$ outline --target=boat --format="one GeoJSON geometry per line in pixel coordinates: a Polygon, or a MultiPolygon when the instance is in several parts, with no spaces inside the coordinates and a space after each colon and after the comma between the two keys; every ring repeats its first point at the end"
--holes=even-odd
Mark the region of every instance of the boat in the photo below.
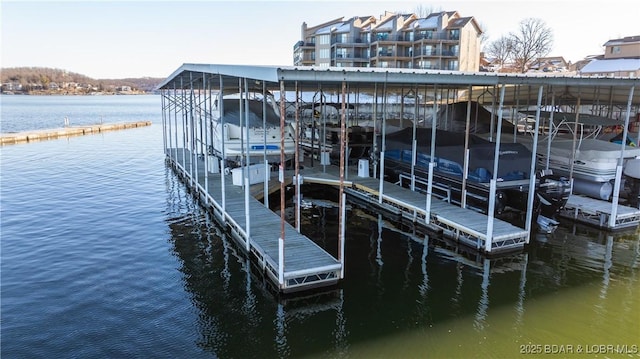
{"type": "MultiPolygon", "coordinates": [[[[502,119],[501,143],[517,142],[525,145],[529,150],[533,150],[533,134],[537,112],[544,121],[539,125],[540,133],[536,149],[536,167],[541,170],[549,168],[554,174],[570,178],[573,182],[573,193],[608,201],[613,193],[617,165],[622,153],[621,143],[622,134],[615,135],[621,127],[622,121],[584,113],[577,114],[562,112],[553,112],[554,124],[549,124],[552,115],[551,111],[519,110],[519,119],[512,122],[502,119]],[[576,139],[574,147],[574,131],[576,139]]],[[[623,158],[623,182],[620,194],[633,207],[638,207],[640,194],[640,148],[635,143],[632,136],[628,135],[623,158]]],[[[463,134],[466,126],[467,102],[458,102],[439,107],[437,127],[463,134]]],[[[475,101],[471,101],[471,118],[469,122],[470,132],[485,139],[491,138],[492,122],[496,116],[475,101]]]]}
{"type": "MultiPolygon", "coordinates": [[[[572,178],[574,182],[574,193],[581,194],[598,199],[609,200],[612,195],[618,162],[622,159],[623,175],[622,196],[628,199],[632,206],[637,207],[639,193],[638,188],[640,180],[640,147],[636,146],[629,135],[622,153],[622,133],[616,135],[616,131],[605,131],[606,127],[615,128],[620,126],[621,121],[583,113],[578,115],[558,112],[553,114],[559,123],[551,127],[549,131],[538,138],[536,158],[538,167],[543,168],[547,166],[555,173],[572,178]],[[607,140],[607,135],[612,138],[607,140]]],[[[533,149],[533,138],[531,130],[517,135],[503,133],[503,141],[516,141],[523,144],[529,148],[533,149]]],[[[539,117],[547,119],[551,116],[550,112],[542,111],[539,117]]],[[[535,111],[520,111],[526,115],[532,116],[535,111]]]]}
{"type": "MultiPolygon", "coordinates": [[[[385,137],[385,176],[402,185],[408,185],[413,171],[415,177],[414,186],[423,190],[426,188],[431,156],[432,128],[415,128],[415,165],[412,172],[413,153],[413,128],[407,128],[385,137]]],[[[502,143],[500,147],[495,199],[495,214],[501,215],[510,208],[526,213],[527,208],[531,169],[531,151],[520,143],[502,143]]],[[[462,204],[463,177],[465,179],[465,136],[457,132],[436,130],[433,181],[432,194],[455,203],[462,204]]],[[[490,184],[494,167],[495,143],[485,140],[478,136],[469,135],[468,169],[466,175],[465,188],[467,192],[466,206],[487,213],[489,208],[490,184]]],[[[553,232],[558,224],[556,216],[566,203],[570,192],[570,182],[565,178],[549,172],[543,172],[536,184],[534,206],[534,211],[539,229],[548,233],[553,232]]]]}
{"type": "Polygon", "coordinates": [[[285,161],[291,161],[295,153],[296,142],[294,128],[289,124],[285,124],[281,134],[280,113],[277,102],[270,93],[265,94],[249,92],[248,94],[229,94],[215,100],[211,113],[212,143],[209,153],[225,161],[225,168],[233,168],[248,164],[263,162],[265,155],[269,163],[277,164],[281,162],[282,135],[284,135],[284,147],[285,161]]]}

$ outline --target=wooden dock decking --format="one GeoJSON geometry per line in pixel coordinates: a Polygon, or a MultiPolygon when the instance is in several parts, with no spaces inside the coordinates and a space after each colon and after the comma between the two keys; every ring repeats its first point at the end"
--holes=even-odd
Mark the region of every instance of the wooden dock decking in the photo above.
{"type": "Polygon", "coordinates": [[[35,142],[60,138],[93,134],[110,131],[134,128],[146,126],[150,126],[153,122],[149,121],[138,121],[136,122],[112,123],[81,126],[74,126],[50,129],[27,131],[12,133],[4,133],[0,134],[0,145],[6,145],[24,143],[35,142]]]}
{"type": "Polygon", "coordinates": [[[187,149],[183,160],[182,149],[169,149],[168,158],[177,170],[183,174],[187,185],[197,184],[197,188],[193,188],[201,195],[205,206],[209,206],[218,220],[227,226],[234,238],[243,249],[247,249],[247,238],[249,238],[249,251],[252,257],[257,260],[259,266],[282,292],[290,292],[337,284],[343,268],[341,263],[307,237],[297,232],[293,226],[285,221],[284,256],[284,283],[279,283],[279,239],[281,232],[281,217],[250,195],[248,199],[249,227],[247,232],[247,212],[245,206],[245,195],[243,187],[233,185],[232,175],[225,175],[225,201],[223,209],[221,174],[209,173],[205,185],[205,166],[203,158],[193,162],[187,149]]]}
{"type": "MultiPolygon", "coordinates": [[[[490,234],[488,216],[471,209],[463,208],[446,202],[432,196],[428,222],[426,205],[428,196],[389,182],[383,181],[382,201],[380,201],[379,191],[380,181],[375,178],[357,176],[350,170],[344,184],[349,187],[344,190],[349,194],[392,213],[393,209],[403,217],[425,226],[436,227],[449,237],[460,241],[483,252],[492,253],[523,249],[529,238],[529,231],[494,217],[492,231],[490,234]],[[490,241],[490,247],[486,247],[486,241],[490,241]]],[[[306,169],[301,171],[305,182],[338,185],[339,179],[336,174],[338,169],[334,166],[326,166],[321,173],[314,169],[306,169]]]]}

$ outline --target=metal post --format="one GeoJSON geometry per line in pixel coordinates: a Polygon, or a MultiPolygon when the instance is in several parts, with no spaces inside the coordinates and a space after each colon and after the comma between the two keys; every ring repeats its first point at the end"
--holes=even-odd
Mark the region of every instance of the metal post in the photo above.
{"type": "Polygon", "coordinates": [[[163,90],[161,93],[161,106],[163,110],[162,113],[162,118],[163,138],[163,151],[166,156],[167,154],[167,131],[166,118],[165,99],[165,95],[163,90]]]}
{"type": "Polygon", "coordinates": [[[385,139],[386,135],[386,105],[387,101],[386,97],[387,93],[387,81],[386,77],[389,73],[386,73],[385,78],[383,89],[383,112],[382,119],[381,136],[382,134],[381,140],[380,167],[379,195],[378,202],[381,204],[383,201],[384,177],[384,167],[385,157],[384,153],[386,148],[386,143],[385,139]]]}
{"type": "Polygon", "coordinates": [[[372,112],[374,132],[373,141],[373,150],[372,152],[374,156],[373,163],[373,171],[374,177],[377,175],[378,171],[377,172],[378,164],[378,160],[375,156],[379,156],[377,154],[378,149],[377,132],[376,134],[377,124],[377,81],[374,85],[374,91],[372,107],[372,112]]]}
{"type": "Polygon", "coordinates": [[[195,120],[194,112],[195,100],[195,96],[193,84],[193,73],[190,73],[189,108],[188,108],[190,135],[190,184],[192,188],[197,191],[198,177],[198,173],[196,135],[197,134],[195,120]]]}
{"type": "Polygon", "coordinates": [[[296,225],[296,229],[300,234],[301,228],[301,184],[299,168],[300,156],[299,152],[300,126],[298,117],[299,109],[299,101],[300,91],[298,87],[298,83],[296,80],[295,85],[295,125],[295,151],[294,155],[295,167],[295,174],[296,182],[295,180],[296,196],[296,216],[295,220],[296,225]]]}
{"type": "Polygon", "coordinates": [[[340,119],[340,129],[341,133],[340,140],[340,165],[339,204],[339,221],[340,229],[338,241],[339,241],[338,258],[342,265],[341,268],[341,278],[344,278],[344,244],[345,226],[346,228],[345,219],[346,215],[345,211],[346,205],[346,195],[344,192],[345,162],[345,145],[347,133],[346,132],[346,86],[346,82],[342,81],[342,94],[341,105],[342,113],[340,119]]]}
{"type": "Polygon", "coordinates": [[[279,283],[282,288],[284,285],[284,278],[285,254],[284,250],[285,232],[285,210],[286,206],[285,199],[284,169],[283,166],[285,159],[284,147],[285,145],[284,131],[285,121],[285,103],[284,99],[285,89],[285,84],[282,79],[280,82],[280,127],[281,131],[280,158],[280,170],[282,174],[280,177],[280,204],[281,212],[280,210],[281,221],[279,242],[279,262],[278,273],[279,283]]]}
{"type": "Polygon", "coordinates": [[[221,148],[222,157],[220,166],[221,170],[221,198],[223,215],[222,216],[224,224],[226,221],[226,175],[225,171],[226,167],[226,156],[225,141],[226,135],[224,111],[224,85],[222,75],[219,75],[219,89],[218,98],[219,120],[219,134],[220,138],[221,148]]]}
{"type": "Polygon", "coordinates": [[[552,132],[554,125],[555,102],[555,93],[552,93],[552,99],[551,110],[549,122],[549,127],[547,141],[547,149],[545,165],[545,169],[548,170],[549,168],[550,158],[551,146],[552,136],[552,132]]]}
{"type": "MultiPolygon", "coordinates": [[[[431,131],[430,156],[428,179],[427,189],[426,204],[426,214],[425,223],[429,225],[431,216],[430,214],[431,210],[432,193],[433,189],[433,177],[435,166],[435,149],[436,131],[437,123],[439,119],[437,118],[439,111],[437,93],[437,85],[434,85],[434,107],[432,116],[431,131]]],[[[425,86],[425,100],[427,96],[427,89],[425,86]]],[[[426,105],[425,107],[425,120],[426,118],[426,105]]]]}
{"type": "Polygon", "coordinates": [[[264,170],[265,174],[264,178],[263,195],[263,200],[265,208],[269,208],[268,198],[269,196],[269,184],[270,172],[269,165],[267,159],[267,129],[266,124],[267,102],[267,97],[266,84],[263,80],[262,85],[262,93],[263,99],[262,104],[263,116],[262,120],[263,132],[263,154],[264,170]]]}
{"type": "MultiPolygon", "coordinates": [[[[204,93],[204,99],[203,103],[204,109],[203,113],[200,118],[201,126],[205,127],[204,128],[204,146],[203,155],[205,167],[204,176],[205,199],[205,203],[209,203],[209,197],[208,193],[209,189],[208,182],[210,168],[208,148],[207,114],[207,88],[206,75],[203,71],[202,75],[203,79],[203,84],[202,93],[204,93]]],[[[212,111],[209,109],[209,113],[212,111]]]]}
{"type": "Polygon", "coordinates": [[[465,133],[464,159],[463,168],[462,180],[461,193],[461,207],[466,209],[466,188],[469,166],[469,145],[470,127],[471,107],[472,91],[472,87],[470,84],[468,90],[467,112],[466,116],[465,133]]]}
{"type": "Polygon", "coordinates": [[[614,184],[611,214],[609,218],[609,222],[608,225],[610,229],[615,227],[619,201],[619,193],[621,185],[621,181],[623,161],[625,155],[626,141],[628,135],[628,131],[631,108],[633,97],[635,87],[632,86],[629,91],[629,93],[623,131],[623,135],[621,147],[621,152],[616,169],[616,175],[614,184]]]}
{"type": "MultiPolygon", "coordinates": [[[[503,107],[505,90],[505,86],[503,85],[500,92],[500,97],[498,107],[498,120],[496,132],[494,153],[493,174],[490,182],[488,214],[487,227],[487,237],[485,241],[485,252],[490,253],[491,251],[493,239],[493,232],[495,204],[496,190],[496,186],[498,178],[499,162],[500,155],[501,133],[502,129],[503,107]]],[[[493,128],[493,121],[491,127],[493,128]]]]}
{"type": "Polygon", "coordinates": [[[244,122],[245,126],[246,140],[246,155],[244,163],[244,195],[245,217],[246,237],[245,248],[249,253],[251,244],[251,231],[250,200],[250,191],[249,170],[250,156],[249,117],[250,110],[249,109],[249,91],[247,78],[244,78],[244,91],[245,95],[244,102],[245,110],[243,115],[247,118],[244,122]]]}
{"type": "Polygon", "coordinates": [[[175,140],[174,151],[174,163],[178,163],[178,128],[177,97],[176,84],[174,80],[173,86],[174,84],[173,93],[172,91],[174,110],[174,122],[175,126],[174,135],[175,140]]]}
{"type": "Polygon", "coordinates": [[[484,251],[487,253],[491,253],[493,238],[494,213],[495,207],[495,202],[496,182],[495,175],[490,181],[490,194],[488,211],[487,230],[485,241],[484,251]]]}
{"type": "Polygon", "coordinates": [[[533,204],[535,193],[536,177],[535,173],[537,148],[538,140],[541,104],[542,100],[543,88],[542,84],[539,88],[536,110],[536,118],[534,130],[534,136],[532,146],[532,153],[530,169],[530,174],[529,189],[525,225],[525,229],[527,233],[526,241],[527,245],[530,241],[533,212],[533,204]]]}

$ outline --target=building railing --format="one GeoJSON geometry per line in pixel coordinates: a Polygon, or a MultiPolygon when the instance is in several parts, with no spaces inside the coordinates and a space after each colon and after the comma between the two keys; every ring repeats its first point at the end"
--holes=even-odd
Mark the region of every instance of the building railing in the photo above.
{"type": "Polygon", "coordinates": [[[311,42],[297,41],[293,48],[295,52],[297,50],[298,50],[304,47],[315,47],[315,42],[311,42]]]}

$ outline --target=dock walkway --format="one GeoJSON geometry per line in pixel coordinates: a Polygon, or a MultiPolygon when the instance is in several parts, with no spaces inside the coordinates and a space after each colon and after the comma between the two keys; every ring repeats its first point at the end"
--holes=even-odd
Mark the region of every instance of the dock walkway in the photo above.
{"type": "Polygon", "coordinates": [[[636,226],[640,223],[640,209],[635,208],[622,205],[618,205],[614,214],[611,202],[591,198],[584,196],[572,194],[569,198],[565,207],[560,213],[562,217],[599,227],[604,229],[613,230],[628,228],[636,226]],[[615,214],[614,225],[610,225],[610,219],[615,214]]]}
{"type": "Polygon", "coordinates": [[[0,134],[0,145],[6,145],[41,141],[61,138],[66,137],[79,136],[100,133],[108,131],[127,129],[152,125],[152,121],[138,121],[136,122],[112,123],[80,126],[73,126],[60,128],[26,131],[11,133],[4,133],[0,134]]]}
{"type": "MultiPolygon", "coordinates": [[[[442,230],[445,235],[487,253],[492,253],[522,249],[529,239],[529,232],[500,219],[494,218],[492,232],[489,231],[489,217],[474,210],[460,207],[441,200],[432,195],[430,211],[427,215],[427,195],[386,181],[383,182],[382,201],[380,201],[380,183],[379,179],[367,177],[357,177],[351,170],[348,179],[344,181],[346,187],[345,192],[366,202],[389,212],[394,212],[412,221],[425,226],[442,230]],[[487,248],[486,241],[490,241],[491,245],[487,248]],[[429,215],[429,221],[426,220],[429,215]]],[[[327,166],[320,172],[314,169],[306,169],[301,171],[305,183],[315,183],[339,185],[339,179],[336,166],[327,166]]]]}
{"type": "Polygon", "coordinates": [[[198,192],[203,200],[203,205],[213,211],[217,219],[228,227],[233,237],[242,248],[246,250],[247,236],[249,240],[249,251],[260,267],[282,292],[293,292],[318,287],[333,285],[339,280],[342,269],[341,263],[307,237],[297,232],[293,226],[285,221],[284,256],[284,283],[279,283],[279,239],[281,232],[281,218],[252,196],[248,196],[248,211],[245,209],[245,196],[244,187],[233,185],[232,175],[225,175],[225,202],[223,208],[221,174],[209,173],[205,185],[205,166],[203,158],[193,162],[188,150],[178,149],[168,149],[168,158],[177,171],[184,175],[185,183],[198,192]],[[248,212],[250,220],[246,221],[248,212]],[[247,222],[250,226],[247,232],[247,222]],[[197,188],[193,187],[197,182],[197,188]]]}

